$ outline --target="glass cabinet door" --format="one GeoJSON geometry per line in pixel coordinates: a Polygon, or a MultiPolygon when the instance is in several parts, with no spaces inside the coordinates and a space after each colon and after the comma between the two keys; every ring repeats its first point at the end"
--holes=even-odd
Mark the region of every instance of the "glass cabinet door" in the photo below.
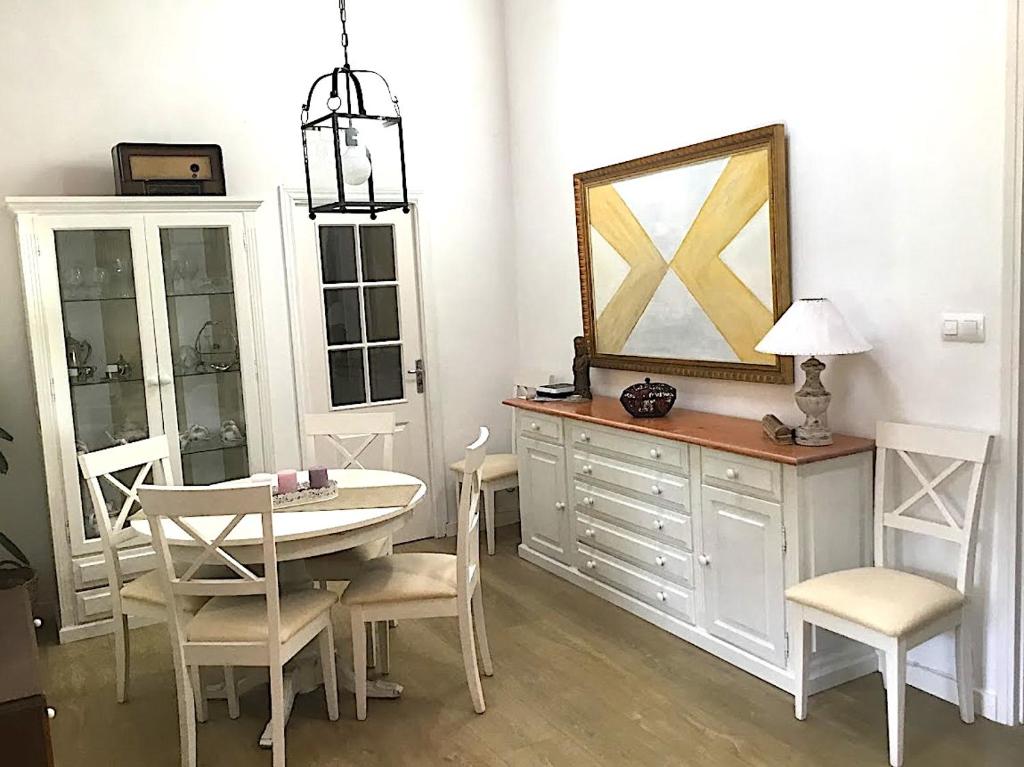
{"type": "Polygon", "coordinates": [[[176,227],[159,227],[159,255],[165,295],[170,358],[173,371],[173,406],[177,429],[168,437],[177,438],[180,450],[181,474],[184,484],[209,484],[250,475],[241,363],[240,337],[236,312],[236,276],[233,269],[231,229],[227,226],[176,227]]]}
{"type": "MultiPolygon", "coordinates": [[[[161,407],[158,392],[145,260],[133,258],[132,228],[91,229],[56,229],[46,234],[52,238],[60,297],[65,373],[68,385],[75,450],[79,454],[139,440],[162,431],[161,407]],[[143,293],[137,297],[137,286],[142,286],[143,293]]],[[[73,492],[68,499],[69,521],[72,532],[72,547],[75,552],[97,550],[99,535],[96,512],[84,483],[79,478],[77,500],[73,492]]],[[[108,508],[99,511],[116,516],[125,497],[104,482],[108,508]]],[[[130,486],[136,472],[129,471],[120,480],[130,486]]]]}

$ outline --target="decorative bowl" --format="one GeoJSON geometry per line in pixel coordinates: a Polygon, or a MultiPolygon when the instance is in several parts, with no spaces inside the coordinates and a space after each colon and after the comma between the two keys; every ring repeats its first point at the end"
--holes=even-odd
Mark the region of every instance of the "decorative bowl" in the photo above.
{"type": "Polygon", "coordinates": [[[660,382],[652,383],[650,378],[645,378],[644,382],[635,384],[628,387],[621,393],[620,401],[626,411],[633,417],[642,418],[665,417],[673,407],[677,394],[676,389],[668,384],[660,382]]]}

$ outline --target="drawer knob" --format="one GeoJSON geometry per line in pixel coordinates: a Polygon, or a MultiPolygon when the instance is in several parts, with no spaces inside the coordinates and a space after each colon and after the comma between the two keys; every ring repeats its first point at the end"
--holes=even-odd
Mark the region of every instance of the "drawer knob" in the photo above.
{"type": "Polygon", "coordinates": [[[658,485],[653,485],[651,489],[651,492],[655,495],[661,495],[663,491],[662,492],[662,488],[658,485]]]}
{"type": "Polygon", "coordinates": [[[585,530],[585,536],[591,538],[595,537],[595,531],[589,528],[585,530]]]}
{"type": "Polygon", "coordinates": [[[727,478],[733,480],[738,479],[739,473],[736,469],[732,468],[728,468],[725,473],[727,478]]]}
{"type": "Polygon", "coordinates": [[[593,469],[591,465],[584,465],[582,468],[582,473],[588,475],[592,474],[593,469]]]}
{"type": "Polygon", "coordinates": [[[56,710],[52,707],[46,707],[46,714],[49,719],[54,719],[56,715],[56,710]]]}
{"type": "Polygon", "coordinates": [[[33,619],[33,624],[36,629],[41,628],[43,625],[43,621],[42,619],[37,617],[33,619]]]}
{"type": "Polygon", "coordinates": [[[705,554],[700,554],[698,557],[698,561],[702,566],[706,566],[710,565],[710,558],[705,554]]]}
{"type": "Polygon", "coordinates": [[[581,432],[579,436],[580,441],[585,442],[589,442],[590,440],[590,436],[585,432],[581,432]]]}
{"type": "Polygon", "coordinates": [[[655,459],[659,459],[661,457],[661,453],[660,449],[656,448],[652,448],[650,451],[650,456],[655,459]]]}
{"type": "Polygon", "coordinates": [[[559,501],[555,503],[555,509],[559,511],[563,511],[566,507],[566,503],[559,501]]]}
{"type": "Polygon", "coordinates": [[[594,506],[594,502],[595,503],[593,498],[588,496],[583,499],[583,504],[589,507],[590,507],[594,506]]]}
{"type": "Polygon", "coordinates": [[[656,595],[658,600],[664,602],[667,600],[667,596],[665,592],[661,591],[659,591],[656,595]]]}
{"type": "Polygon", "coordinates": [[[655,529],[660,530],[664,529],[664,521],[659,519],[658,519],[653,522],[655,529]]]}
{"type": "Polygon", "coordinates": [[[666,561],[665,557],[661,556],[657,556],[656,558],[655,556],[655,562],[658,566],[662,566],[663,567],[665,565],[666,561]]]}
{"type": "Polygon", "coordinates": [[[539,424],[535,422],[531,422],[530,425],[530,429],[534,431],[538,431],[540,428],[539,424]]]}
{"type": "Polygon", "coordinates": [[[587,560],[586,565],[587,569],[594,569],[596,566],[596,562],[593,560],[587,560]]]}

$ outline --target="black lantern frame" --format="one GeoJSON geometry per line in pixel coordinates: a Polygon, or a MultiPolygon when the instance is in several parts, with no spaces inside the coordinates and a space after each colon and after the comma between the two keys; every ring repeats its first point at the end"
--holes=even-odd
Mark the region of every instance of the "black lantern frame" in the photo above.
{"type": "Polygon", "coordinates": [[[320,76],[312,83],[306,102],[302,105],[301,122],[304,166],[310,219],[315,219],[317,213],[350,213],[367,214],[374,220],[379,212],[400,209],[405,213],[410,213],[407,183],[403,127],[398,101],[393,95],[385,78],[373,70],[353,70],[346,64],[320,76]],[[396,127],[401,176],[401,200],[376,200],[372,156],[369,157],[371,170],[367,181],[368,199],[350,199],[346,197],[342,160],[347,144],[348,130],[357,125],[358,121],[375,121],[386,127],[396,127]],[[315,206],[310,174],[307,134],[313,131],[330,131],[332,135],[334,168],[337,190],[337,200],[315,206]],[[382,82],[394,109],[394,113],[389,115],[370,114],[366,111],[360,75],[374,76],[382,82]],[[327,112],[318,118],[309,120],[310,106],[318,89],[321,93],[329,86],[330,90],[326,103],[327,112]],[[342,77],[344,81],[344,101],[341,94],[342,77]],[[355,95],[355,109],[353,109],[353,91],[355,95]]]}

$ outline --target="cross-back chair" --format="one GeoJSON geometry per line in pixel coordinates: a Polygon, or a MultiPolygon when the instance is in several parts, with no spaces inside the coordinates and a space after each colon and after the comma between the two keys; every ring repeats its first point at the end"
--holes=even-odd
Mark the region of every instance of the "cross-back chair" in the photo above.
{"type": "Polygon", "coordinates": [[[474,708],[477,713],[485,712],[485,703],[480,679],[474,630],[479,641],[480,660],[485,675],[492,676],[493,670],[485,624],[480,574],[480,502],[481,470],[486,454],[487,428],[481,427],[478,439],[466,449],[458,516],[457,555],[438,553],[397,554],[369,562],[347,588],[340,601],[350,610],[352,630],[357,719],[366,719],[367,665],[365,626],[367,622],[378,624],[394,619],[441,617],[457,617],[465,670],[474,708]]]}
{"type": "Polygon", "coordinates": [[[802,582],[787,590],[796,670],[795,718],[805,720],[807,711],[807,671],[812,624],[870,645],[884,655],[882,667],[886,686],[890,764],[899,767],[903,759],[903,732],[907,651],[947,630],[955,633],[958,698],[961,718],[966,724],[974,721],[972,646],[966,625],[966,590],[972,581],[977,520],[992,437],[984,433],[895,423],[877,424],[874,517],[874,566],[830,573],[802,582]],[[889,529],[937,538],[955,544],[958,549],[955,588],[928,578],[892,568],[893,550],[889,529]],[[894,471],[903,466],[919,486],[905,497],[895,498],[894,471]],[[953,508],[947,503],[953,478],[967,471],[965,497],[953,508]],[[933,476],[926,476],[925,460],[949,462],[933,476]],[[930,518],[919,515],[923,507],[931,507],[930,518]]]}
{"type": "MultiPolygon", "coordinates": [[[[310,642],[318,637],[328,714],[332,722],[338,719],[338,694],[331,609],[338,599],[332,592],[310,588],[279,593],[276,547],[273,534],[271,490],[269,484],[218,488],[142,486],[139,490],[161,566],[160,571],[172,602],[171,625],[177,662],[189,670],[204,665],[224,664],[268,667],[270,679],[273,767],[285,767],[285,728],[284,665],[310,642]],[[245,518],[258,514],[262,542],[259,569],[238,561],[225,547],[225,541],[245,518]],[[177,568],[170,552],[167,535],[181,531],[190,545],[176,545],[177,568]],[[188,601],[196,596],[209,599],[194,616],[187,609],[188,601]],[[204,567],[215,564],[224,568],[224,576],[204,576],[204,567]]],[[[184,689],[179,688],[179,698],[187,710],[179,723],[182,730],[182,762],[185,767],[196,767],[196,743],[190,674],[183,674],[184,689]]]]}
{"type": "MultiPolygon", "coordinates": [[[[130,680],[130,651],[129,616],[166,622],[168,608],[159,573],[151,571],[125,584],[119,551],[138,537],[129,526],[130,517],[140,509],[139,488],[148,478],[167,484],[173,484],[173,473],[167,437],[158,436],[81,455],[79,461],[82,476],[88,489],[98,528],[110,589],[114,643],[116,688],[117,700],[122,703],[127,700],[130,680]],[[108,516],[104,487],[113,488],[120,506],[115,517],[108,516]],[[126,473],[132,473],[132,478],[126,483],[118,476],[126,473]]],[[[230,717],[238,718],[238,700],[233,671],[230,667],[225,667],[225,689],[230,717]]],[[[199,721],[205,721],[207,716],[205,691],[196,688],[199,721]]],[[[205,600],[196,597],[186,605],[193,613],[200,608],[205,600]]]]}

